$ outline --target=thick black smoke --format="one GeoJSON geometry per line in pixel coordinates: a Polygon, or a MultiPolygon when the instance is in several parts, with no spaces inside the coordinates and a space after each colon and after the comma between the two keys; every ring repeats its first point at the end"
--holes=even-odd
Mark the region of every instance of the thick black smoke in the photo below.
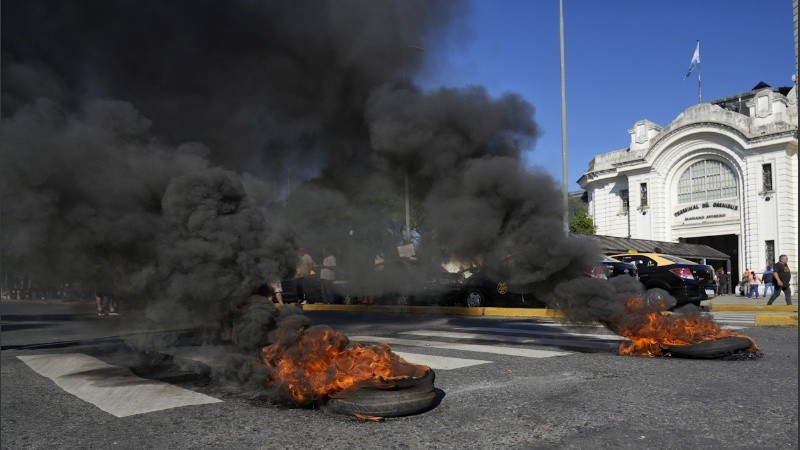
{"type": "Polygon", "coordinates": [[[292,230],[280,224],[279,211],[267,211],[267,202],[276,199],[290,180],[297,183],[324,170],[330,180],[323,197],[344,198],[338,184],[351,178],[347,172],[368,173],[370,149],[363,112],[371,91],[386,83],[399,83],[422,62],[419,53],[407,52],[408,45],[422,43],[442,32],[457,10],[452,2],[408,1],[306,1],[221,2],[211,1],[10,1],[2,4],[2,255],[5,265],[49,280],[78,279],[122,296],[155,298],[162,316],[215,314],[230,297],[246,298],[250,284],[291,274],[297,247],[292,230]]]}
{"type": "Polygon", "coordinates": [[[364,145],[363,105],[373,89],[387,82],[401,82],[421,64],[424,53],[409,50],[410,46],[433,45],[457,13],[454,1],[279,0],[222,2],[211,0],[142,1],[138,0],[81,0],[66,2],[55,0],[12,0],[3,2],[3,114],[8,117],[22,105],[40,96],[61,99],[70,110],[90,99],[110,97],[130,102],[153,123],[153,132],[174,145],[189,141],[200,141],[209,148],[211,161],[237,171],[247,170],[265,176],[305,177],[320,167],[336,163],[345,168],[344,154],[364,145]]]}
{"type": "Polygon", "coordinates": [[[563,236],[559,187],[546,173],[525,168],[522,159],[540,134],[533,107],[515,93],[493,98],[481,86],[425,92],[410,81],[425,59],[434,59],[447,37],[457,34],[467,6],[459,0],[275,0],[255,1],[173,0],[4,0],[2,4],[2,141],[0,153],[3,266],[53,280],[80,279],[146,304],[144,310],[151,320],[212,324],[246,301],[254,284],[291,275],[298,250],[333,249],[352,278],[368,278],[375,254],[391,257],[402,240],[402,194],[408,181],[419,254],[438,264],[453,259],[482,262],[498,276],[537,290],[542,299],[580,311],[579,318],[591,317],[592,303],[566,302],[578,286],[596,281],[571,282],[596,260],[598,250],[563,236]]]}

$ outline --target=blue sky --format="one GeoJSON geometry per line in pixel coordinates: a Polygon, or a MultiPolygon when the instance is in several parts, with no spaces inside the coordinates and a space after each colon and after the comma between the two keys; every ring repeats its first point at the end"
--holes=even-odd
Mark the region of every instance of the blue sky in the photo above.
{"type": "MultiPolygon", "coordinates": [[[[649,0],[564,0],[568,166],[568,186],[571,191],[580,189],[577,182],[595,155],[629,146],[628,131],[638,119],[648,119],[665,127],[688,107],[698,103],[697,69],[689,79],[684,80],[697,40],[701,40],[702,97],[705,102],[748,91],[760,81],[775,86],[791,86],[795,65],[792,0],[649,0]]],[[[473,10],[465,20],[467,31],[450,39],[443,51],[427,52],[427,68],[416,80],[425,87],[483,85],[494,97],[506,92],[517,92],[534,106],[543,134],[527,157],[528,165],[543,167],[560,182],[562,177],[559,0],[472,0],[473,10]]]]}

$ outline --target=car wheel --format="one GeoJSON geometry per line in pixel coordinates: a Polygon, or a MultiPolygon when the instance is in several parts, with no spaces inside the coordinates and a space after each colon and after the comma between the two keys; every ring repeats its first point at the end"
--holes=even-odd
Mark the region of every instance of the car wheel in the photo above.
{"type": "Polygon", "coordinates": [[[669,293],[669,292],[659,287],[648,287],[646,291],[642,296],[643,302],[649,306],[661,310],[672,310],[676,305],[676,301],[669,293]]]}
{"type": "Polygon", "coordinates": [[[485,305],[485,298],[481,291],[477,289],[472,289],[468,291],[465,297],[465,303],[467,307],[480,307],[485,305]]]}

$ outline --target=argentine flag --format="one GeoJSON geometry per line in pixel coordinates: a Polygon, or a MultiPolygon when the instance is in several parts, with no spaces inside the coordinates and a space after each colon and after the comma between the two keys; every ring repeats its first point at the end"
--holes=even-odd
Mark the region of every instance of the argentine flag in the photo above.
{"type": "Polygon", "coordinates": [[[700,63],[700,44],[698,40],[690,65],[686,74],[684,80],[688,78],[691,74],[695,67],[697,67],[700,63]]]}

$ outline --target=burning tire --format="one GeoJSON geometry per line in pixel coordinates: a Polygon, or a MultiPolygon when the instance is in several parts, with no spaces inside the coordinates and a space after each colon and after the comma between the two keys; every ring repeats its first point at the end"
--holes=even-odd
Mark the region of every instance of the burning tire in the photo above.
{"type": "Polygon", "coordinates": [[[419,379],[410,379],[398,380],[394,387],[386,389],[374,388],[361,388],[349,397],[340,399],[331,399],[326,406],[329,411],[348,415],[361,415],[377,417],[397,417],[420,413],[433,407],[436,399],[436,394],[433,383],[435,375],[432,369],[419,379]]]}
{"type": "Polygon", "coordinates": [[[731,355],[737,352],[746,350],[752,346],[752,342],[749,339],[740,337],[730,337],[720,339],[698,343],[699,344],[667,346],[666,349],[674,356],[678,357],[702,359],[715,359],[731,355]]]}

